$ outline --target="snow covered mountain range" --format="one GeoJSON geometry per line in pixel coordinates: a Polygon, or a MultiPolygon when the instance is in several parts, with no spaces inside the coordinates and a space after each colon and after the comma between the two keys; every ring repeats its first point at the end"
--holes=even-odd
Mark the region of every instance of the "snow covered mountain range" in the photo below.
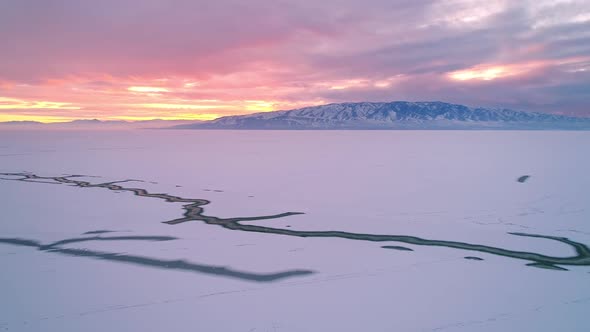
{"type": "Polygon", "coordinates": [[[411,102],[397,101],[395,102],[374,102],[340,103],[309,107],[292,110],[258,113],[246,115],[221,117],[215,120],[200,123],[179,125],[172,128],[185,129],[559,129],[590,130],[590,118],[576,118],[552,114],[515,111],[507,109],[473,108],[461,105],[438,102],[411,102]]]}

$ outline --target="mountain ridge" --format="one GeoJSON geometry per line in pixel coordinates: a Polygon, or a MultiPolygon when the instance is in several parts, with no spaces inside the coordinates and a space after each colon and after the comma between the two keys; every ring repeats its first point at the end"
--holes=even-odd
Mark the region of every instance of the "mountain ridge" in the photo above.
{"type": "Polygon", "coordinates": [[[87,130],[101,130],[105,129],[109,130],[114,129],[157,129],[169,127],[173,125],[191,124],[200,123],[196,120],[167,120],[157,119],[130,121],[122,120],[110,120],[88,119],[77,119],[70,121],[46,123],[37,121],[23,120],[25,121],[10,121],[0,122],[0,128],[5,129],[71,129],[78,130],[82,129],[87,130]]]}
{"type": "Polygon", "coordinates": [[[172,127],[178,129],[306,129],[419,129],[557,129],[590,130],[590,118],[579,118],[553,114],[516,111],[504,108],[467,107],[463,105],[440,102],[418,102],[394,101],[392,102],[373,102],[335,103],[290,110],[285,110],[224,117],[202,123],[180,125],[172,127]]]}

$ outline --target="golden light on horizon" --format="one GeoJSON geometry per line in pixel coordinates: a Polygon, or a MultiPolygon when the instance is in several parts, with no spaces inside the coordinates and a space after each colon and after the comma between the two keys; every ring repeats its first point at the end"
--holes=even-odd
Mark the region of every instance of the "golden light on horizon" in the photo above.
{"type": "Polygon", "coordinates": [[[224,115],[213,113],[202,113],[196,114],[189,113],[185,114],[179,114],[172,116],[161,115],[149,116],[116,116],[109,119],[115,120],[134,121],[157,120],[213,120],[218,118],[224,116],[224,115]]]}
{"type": "MultiPolygon", "coordinates": [[[[158,120],[197,120],[204,121],[213,120],[226,115],[222,114],[208,113],[192,114],[188,113],[186,114],[179,114],[172,116],[161,115],[145,116],[115,116],[102,118],[99,120],[106,121],[112,120],[135,121],[158,120]]],[[[0,122],[21,122],[28,121],[46,123],[55,123],[68,122],[76,120],[95,119],[98,117],[75,117],[53,116],[45,116],[22,114],[15,115],[13,114],[0,114],[0,122]]]]}
{"type": "Polygon", "coordinates": [[[272,102],[261,100],[246,100],[246,103],[245,110],[250,111],[269,112],[274,110],[274,102],[272,102]]]}
{"type": "Polygon", "coordinates": [[[49,116],[45,117],[37,115],[17,114],[0,114],[0,122],[11,122],[16,121],[14,122],[25,121],[32,121],[46,123],[65,122],[75,120],[78,118],[63,117],[57,116],[49,116]]]}

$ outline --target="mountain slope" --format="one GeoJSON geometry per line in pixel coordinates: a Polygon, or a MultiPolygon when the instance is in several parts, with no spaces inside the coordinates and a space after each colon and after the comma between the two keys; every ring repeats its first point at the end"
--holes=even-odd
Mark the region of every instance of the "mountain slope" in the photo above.
{"type": "Polygon", "coordinates": [[[375,102],[343,103],[309,107],[294,110],[259,113],[237,116],[229,116],[202,123],[176,126],[181,129],[590,129],[590,119],[584,118],[574,118],[551,114],[522,112],[505,109],[475,108],[440,102],[399,102],[375,102]]]}

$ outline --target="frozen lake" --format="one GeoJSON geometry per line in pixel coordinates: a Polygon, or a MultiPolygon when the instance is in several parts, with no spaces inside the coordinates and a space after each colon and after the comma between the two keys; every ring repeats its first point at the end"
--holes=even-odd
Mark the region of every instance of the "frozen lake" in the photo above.
{"type": "Polygon", "coordinates": [[[513,131],[193,131],[139,130],[92,132],[66,131],[0,131],[0,264],[0,330],[15,331],[294,331],[588,331],[590,306],[590,220],[590,132],[513,131]]]}

